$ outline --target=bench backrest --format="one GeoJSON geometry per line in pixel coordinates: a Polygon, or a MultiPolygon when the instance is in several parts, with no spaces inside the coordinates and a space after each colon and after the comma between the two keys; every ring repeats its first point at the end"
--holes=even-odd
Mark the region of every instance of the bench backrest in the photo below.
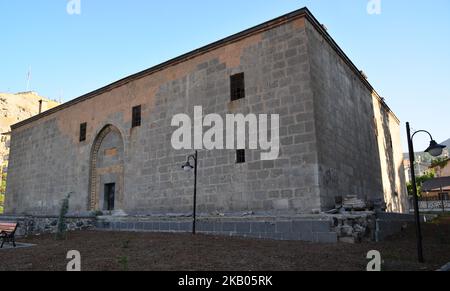
{"type": "Polygon", "coordinates": [[[1,223],[0,221],[0,232],[11,233],[15,232],[18,225],[18,223],[1,223]]]}

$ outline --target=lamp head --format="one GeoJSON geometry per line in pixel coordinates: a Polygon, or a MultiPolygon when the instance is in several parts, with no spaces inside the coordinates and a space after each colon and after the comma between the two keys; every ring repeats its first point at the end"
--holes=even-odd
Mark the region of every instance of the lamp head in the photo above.
{"type": "Polygon", "coordinates": [[[191,170],[195,168],[189,163],[191,162],[187,161],[186,163],[182,165],[182,169],[187,172],[191,171],[191,170]]]}
{"type": "Polygon", "coordinates": [[[443,151],[444,148],[446,148],[446,146],[439,144],[434,140],[431,140],[430,145],[425,151],[426,152],[433,156],[433,157],[437,157],[441,155],[443,151]]]}

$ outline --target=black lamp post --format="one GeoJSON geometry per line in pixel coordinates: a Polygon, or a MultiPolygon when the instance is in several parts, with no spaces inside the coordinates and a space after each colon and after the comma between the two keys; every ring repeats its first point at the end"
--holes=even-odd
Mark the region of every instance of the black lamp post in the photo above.
{"type": "Polygon", "coordinates": [[[194,169],[194,189],[193,208],[193,227],[192,231],[194,236],[196,233],[196,214],[197,194],[197,181],[198,151],[196,151],[194,155],[192,155],[188,156],[187,161],[186,163],[182,165],[182,169],[188,172],[194,169]],[[193,167],[190,163],[191,158],[192,159],[194,160],[194,165],[193,167]]]}
{"type": "Polygon", "coordinates": [[[424,151],[435,157],[440,156],[446,146],[438,144],[433,138],[431,134],[427,131],[423,130],[415,131],[411,136],[411,131],[409,122],[407,122],[407,132],[410,162],[411,175],[413,191],[414,208],[415,214],[416,225],[417,243],[418,259],[420,263],[424,262],[422,242],[422,238],[419,203],[418,200],[416,180],[415,173],[414,165],[415,161],[415,155],[413,143],[413,139],[416,134],[421,132],[429,134],[430,139],[430,146],[424,151]]]}

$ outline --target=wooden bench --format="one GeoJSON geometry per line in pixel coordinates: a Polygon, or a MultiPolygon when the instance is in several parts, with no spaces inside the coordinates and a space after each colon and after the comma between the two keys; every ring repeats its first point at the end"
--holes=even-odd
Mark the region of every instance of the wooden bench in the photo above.
{"type": "Polygon", "coordinates": [[[2,241],[0,248],[3,248],[3,246],[5,242],[10,243],[12,242],[13,246],[16,247],[15,238],[15,234],[17,229],[19,225],[18,223],[10,223],[0,222],[0,237],[2,241]]]}

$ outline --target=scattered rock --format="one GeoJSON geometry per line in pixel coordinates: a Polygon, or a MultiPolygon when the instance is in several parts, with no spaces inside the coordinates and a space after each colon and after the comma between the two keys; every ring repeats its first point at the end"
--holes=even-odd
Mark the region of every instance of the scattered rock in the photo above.
{"type": "Polygon", "coordinates": [[[355,244],[355,240],[354,237],[341,237],[340,239],[339,237],[339,242],[344,243],[351,244],[355,244]]]}
{"type": "Polygon", "coordinates": [[[225,215],[225,214],[218,211],[215,211],[211,214],[214,216],[224,217],[225,215]]]}
{"type": "Polygon", "coordinates": [[[122,210],[116,210],[112,212],[112,216],[115,217],[124,217],[129,216],[122,210]]]}
{"type": "Polygon", "coordinates": [[[450,263],[449,263],[445,265],[440,269],[436,271],[445,272],[450,272],[450,263]]]}
{"type": "Polygon", "coordinates": [[[255,215],[254,214],[254,212],[252,211],[248,212],[243,213],[242,217],[251,216],[255,215]]]}
{"type": "Polygon", "coordinates": [[[357,196],[352,195],[346,197],[343,202],[343,208],[347,210],[354,210],[359,211],[366,210],[367,206],[365,202],[357,197],[357,196]]]}
{"type": "Polygon", "coordinates": [[[321,212],[321,210],[319,209],[312,209],[312,214],[320,214],[321,212]]]}

